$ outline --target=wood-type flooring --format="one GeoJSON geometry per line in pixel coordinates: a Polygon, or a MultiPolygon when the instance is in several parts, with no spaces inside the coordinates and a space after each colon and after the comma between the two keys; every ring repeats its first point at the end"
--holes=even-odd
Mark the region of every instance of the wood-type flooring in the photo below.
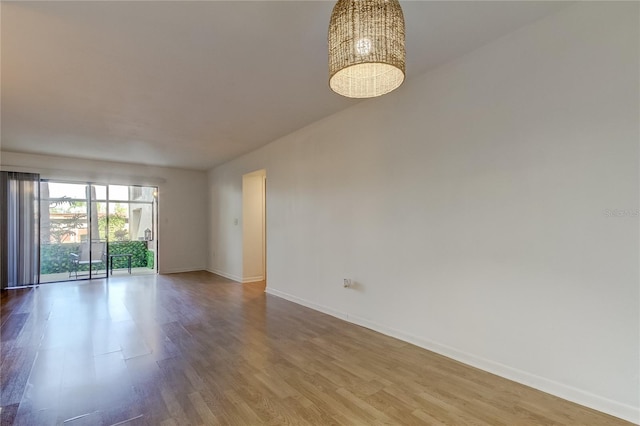
{"type": "Polygon", "coordinates": [[[241,285],[204,271],[169,275],[122,277],[90,281],[44,284],[35,289],[1,291],[1,425],[60,425],[329,425],[624,425],[629,423],[460,363],[412,345],[264,293],[264,283],[241,285]]]}

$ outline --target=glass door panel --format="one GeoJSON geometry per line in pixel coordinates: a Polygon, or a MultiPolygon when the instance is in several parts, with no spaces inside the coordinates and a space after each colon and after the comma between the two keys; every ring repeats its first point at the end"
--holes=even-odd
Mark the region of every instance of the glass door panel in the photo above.
{"type": "Polygon", "coordinates": [[[88,188],[91,208],[90,213],[91,243],[91,259],[94,266],[91,277],[96,278],[106,277],[108,268],[108,228],[107,205],[107,189],[106,185],[90,185],[88,188]]]}
{"type": "Polygon", "coordinates": [[[109,257],[113,264],[114,273],[123,273],[142,274],[155,273],[157,267],[156,254],[156,218],[157,188],[153,187],[137,186],[109,185],[108,191],[109,201],[109,257]]]}
{"type": "Polygon", "coordinates": [[[40,185],[41,193],[41,253],[40,282],[46,282],[77,279],[89,275],[90,254],[89,245],[89,220],[87,212],[86,185],[55,182],[42,181],[40,185]]]}
{"type": "MultiPolygon", "coordinates": [[[[109,259],[111,271],[118,270],[125,268],[129,271],[129,263],[131,259],[135,254],[136,247],[132,246],[129,227],[130,223],[130,211],[128,202],[108,202],[108,219],[109,259]]],[[[110,199],[115,195],[115,199],[126,199],[127,195],[127,187],[118,187],[126,189],[123,194],[117,190],[113,190],[114,185],[110,185],[109,191],[110,199]]]]}

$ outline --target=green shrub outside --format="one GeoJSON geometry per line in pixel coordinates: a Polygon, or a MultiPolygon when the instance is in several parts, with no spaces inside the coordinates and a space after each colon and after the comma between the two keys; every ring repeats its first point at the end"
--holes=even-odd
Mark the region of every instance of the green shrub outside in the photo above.
{"type": "MultiPolygon", "coordinates": [[[[79,253],[80,247],[80,243],[63,243],[61,244],[43,244],[41,247],[41,265],[40,269],[42,274],[49,274],[69,272],[73,269],[70,253],[79,253]]],[[[147,267],[148,263],[148,255],[147,245],[145,241],[117,241],[109,244],[109,254],[132,254],[132,267],[147,267]]],[[[127,267],[128,262],[126,258],[114,258],[113,265],[114,269],[127,267]]],[[[88,271],[90,265],[80,265],[77,271],[88,271]]],[[[151,263],[153,268],[153,253],[151,250],[151,263]]]]}
{"type": "MultiPolygon", "coordinates": [[[[132,268],[139,267],[147,267],[147,245],[146,241],[116,241],[109,244],[109,255],[118,254],[132,254],[131,264],[132,268]]],[[[128,261],[126,257],[113,258],[113,269],[124,268],[128,267],[128,261]]]]}
{"type": "MultiPolygon", "coordinates": [[[[78,253],[80,245],[79,243],[64,243],[62,244],[43,244],[41,247],[41,261],[40,269],[42,274],[50,274],[68,272],[72,270],[71,253],[78,253]]],[[[88,271],[88,265],[83,265],[79,268],[79,271],[88,271]]]]}
{"type": "Polygon", "coordinates": [[[155,254],[153,250],[147,250],[147,267],[151,269],[155,268],[154,267],[154,254],[155,254]]]}

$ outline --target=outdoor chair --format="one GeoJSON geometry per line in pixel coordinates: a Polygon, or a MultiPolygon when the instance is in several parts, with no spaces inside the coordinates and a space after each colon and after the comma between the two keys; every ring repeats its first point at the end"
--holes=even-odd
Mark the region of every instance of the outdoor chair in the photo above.
{"type": "Polygon", "coordinates": [[[77,280],[79,269],[84,265],[89,265],[89,269],[98,272],[102,269],[104,269],[106,275],[107,267],[107,260],[106,246],[104,242],[93,242],[91,245],[91,252],[89,249],[89,243],[84,243],[80,246],[79,253],[70,253],[71,267],[69,273],[69,278],[71,278],[74,273],[77,280]]]}

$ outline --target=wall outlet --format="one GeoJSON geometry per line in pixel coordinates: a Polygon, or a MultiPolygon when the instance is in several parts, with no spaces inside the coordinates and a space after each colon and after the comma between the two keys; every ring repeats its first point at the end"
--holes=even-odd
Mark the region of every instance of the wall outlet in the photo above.
{"type": "Polygon", "coordinates": [[[345,288],[347,288],[351,287],[351,279],[345,278],[343,281],[343,287],[345,288]]]}

